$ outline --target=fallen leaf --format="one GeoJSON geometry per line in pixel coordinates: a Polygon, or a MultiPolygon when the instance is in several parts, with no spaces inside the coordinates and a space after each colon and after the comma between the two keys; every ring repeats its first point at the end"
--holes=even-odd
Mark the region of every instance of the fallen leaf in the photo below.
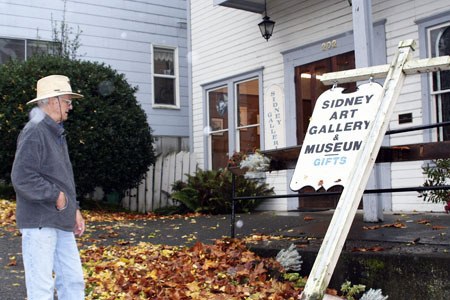
{"type": "Polygon", "coordinates": [[[363,229],[366,230],[375,230],[381,228],[381,226],[379,225],[375,225],[371,226],[363,226],[363,229]]]}
{"type": "Polygon", "coordinates": [[[426,219],[421,219],[416,222],[419,224],[430,224],[430,221],[426,219]]]}
{"type": "Polygon", "coordinates": [[[408,227],[404,224],[400,222],[396,222],[396,223],[389,224],[385,224],[380,227],[387,228],[406,228],[408,227]]]}
{"type": "Polygon", "coordinates": [[[379,246],[376,246],[367,248],[361,247],[354,247],[352,250],[352,252],[377,252],[384,251],[384,248],[379,246]]]}
{"type": "Polygon", "coordinates": [[[434,225],[433,227],[432,225],[432,230],[440,230],[447,229],[447,227],[445,226],[438,225],[434,225]]]}

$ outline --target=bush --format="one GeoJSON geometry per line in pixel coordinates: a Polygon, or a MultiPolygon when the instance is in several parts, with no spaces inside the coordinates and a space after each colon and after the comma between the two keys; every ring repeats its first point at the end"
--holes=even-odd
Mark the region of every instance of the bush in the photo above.
{"type": "Polygon", "coordinates": [[[4,181],[0,180],[0,199],[12,200],[15,199],[15,193],[14,189],[10,184],[6,184],[4,181]]]}
{"type": "MultiPolygon", "coordinates": [[[[426,164],[423,168],[423,173],[428,177],[423,185],[425,187],[429,187],[449,184],[450,176],[450,159],[439,159],[435,160],[434,159],[432,164],[426,164]]],[[[450,192],[447,190],[429,190],[420,192],[419,197],[423,197],[423,200],[426,201],[436,203],[446,203],[449,199],[450,192]]]]}
{"type": "MultiPolygon", "coordinates": [[[[220,170],[206,170],[208,171],[199,170],[193,175],[188,175],[187,182],[178,181],[172,186],[173,192],[171,195],[172,199],[179,202],[182,206],[187,208],[190,212],[201,212],[215,214],[226,214],[231,212],[231,207],[232,201],[231,197],[232,185],[232,173],[226,169],[220,170]]],[[[274,195],[273,188],[269,188],[267,184],[259,184],[254,181],[246,179],[242,176],[236,176],[236,196],[253,196],[274,195]]],[[[260,203],[262,199],[253,199],[249,200],[241,200],[236,203],[236,212],[249,212],[255,209],[260,203]]]]}
{"type": "Polygon", "coordinates": [[[138,88],[130,86],[123,75],[102,64],[52,56],[37,55],[24,62],[13,61],[0,66],[0,138],[2,142],[0,149],[0,178],[10,182],[10,173],[14,157],[18,134],[28,120],[28,113],[32,107],[24,104],[36,96],[36,83],[38,79],[51,74],[61,74],[69,77],[73,91],[84,95],[84,99],[73,99],[73,109],[65,126],[78,194],[84,196],[98,186],[102,187],[106,193],[113,191],[120,192],[138,185],[151,164],[154,163],[153,137],[145,113],[137,102],[134,94],[138,88]]]}

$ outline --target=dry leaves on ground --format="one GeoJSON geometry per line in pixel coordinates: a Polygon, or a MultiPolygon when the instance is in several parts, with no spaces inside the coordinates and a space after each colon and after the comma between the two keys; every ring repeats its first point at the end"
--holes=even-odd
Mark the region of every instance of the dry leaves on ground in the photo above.
{"type": "Polygon", "coordinates": [[[363,226],[363,229],[366,230],[376,230],[382,228],[398,228],[403,229],[401,228],[406,228],[408,227],[404,224],[400,222],[395,222],[397,223],[385,224],[381,225],[367,226],[363,226]]]}
{"type": "Polygon", "coordinates": [[[213,245],[206,245],[199,242],[190,248],[172,247],[147,243],[141,243],[136,246],[126,246],[122,247],[112,246],[100,247],[92,246],[82,250],[82,258],[86,274],[88,295],[86,299],[261,299],[297,299],[301,289],[295,288],[292,283],[279,281],[277,275],[280,275],[281,267],[274,259],[262,259],[247,249],[242,241],[227,239],[218,241],[213,245]]]}
{"type": "MultiPolygon", "coordinates": [[[[246,248],[244,240],[221,239],[210,245],[198,243],[191,247],[174,247],[141,242],[132,246],[129,241],[118,242],[112,245],[100,246],[87,232],[85,239],[91,241],[83,246],[80,252],[85,274],[87,299],[121,300],[130,299],[209,299],[213,300],[230,299],[271,299],[275,300],[290,299],[297,299],[302,289],[294,286],[293,282],[282,280],[282,268],[274,258],[260,258],[246,248]]],[[[82,212],[89,222],[112,222],[141,219],[146,220],[161,218],[151,214],[138,215],[138,214],[95,212],[82,212]]],[[[15,229],[15,203],[0,199],[0,220],[2,227],[15,229]]],[[[115,225],[100,225],[107,238],[116,237],[115,225]]],[[[16,257],[9,257],[9,267],[16,266],[16,257]]],[[[169,219],[178,218],[191,218],[195,215],[166,217],[169,219]]],[[[248,239],[268,239],[269,237],[259,235],[248,239]]],[[[89,230],[96,230],[95,225],[89,230]]]]}

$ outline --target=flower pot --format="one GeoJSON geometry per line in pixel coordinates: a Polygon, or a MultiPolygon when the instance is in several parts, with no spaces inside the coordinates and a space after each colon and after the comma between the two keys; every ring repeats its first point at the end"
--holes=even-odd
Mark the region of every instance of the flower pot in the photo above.
{"type": "Polygon", "coordinates": [[[259,184],[264,184],[266,181],[266,174],[265,172],[257,171],[247,171],[244,176],[247,179],[255,181],[259,184]]]}

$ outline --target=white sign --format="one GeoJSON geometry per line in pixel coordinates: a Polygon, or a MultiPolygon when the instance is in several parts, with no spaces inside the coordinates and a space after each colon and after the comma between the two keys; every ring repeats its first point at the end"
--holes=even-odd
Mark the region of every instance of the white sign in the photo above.
{"type": "Polygon", "coordinates": [[[264,111],[265,119],[264,117],[265,131],[265,149],[274,149],[285,146],[285,123],[284,101],[283,90],[277,85],[271,85],[267,90],[264,96],[264,111]]]}
{"type": "Polygon", "coordinates": [[[356,162],[359,153],[367,139],[372,123],[375,118],[378,109],[382,86],[374,82],[359,85],[357,92],[351,93],[343,93],[343,88],[336,87],[326,91],[317,99],[307,132],[291,182],[290,187],[293,191],[297,191],[306,186],[310,186],[317,190],[322,187],[326,190],[335,185],[341,185],[345,187],[348,183],[349,173],[356,162]]]}

